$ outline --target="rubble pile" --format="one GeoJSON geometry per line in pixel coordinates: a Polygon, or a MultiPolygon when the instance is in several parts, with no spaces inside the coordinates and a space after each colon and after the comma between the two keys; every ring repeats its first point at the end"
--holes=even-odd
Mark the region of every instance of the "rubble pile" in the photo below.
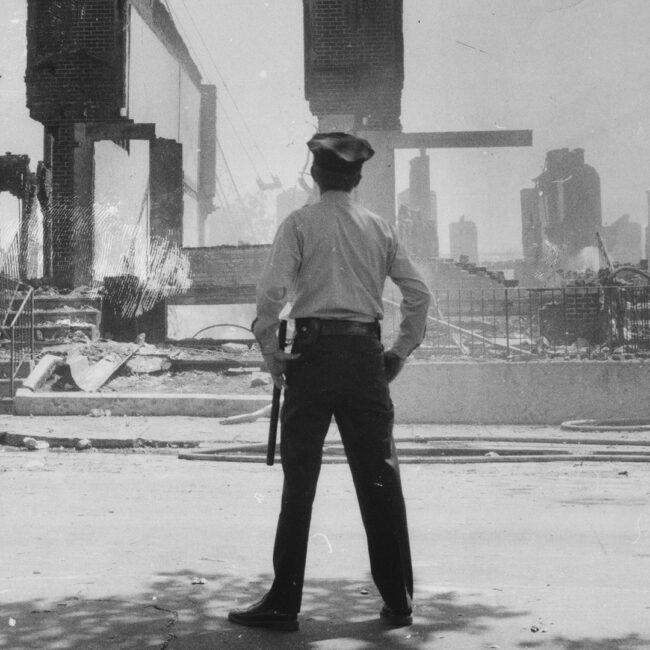
{"type": "Polygon", "coordinates": [[[270,376],[264,369],[261,355],[255,346],[251,349],[245,345],[226,344],[207,348],[166,345],[158,346],[145,343],[142,335],[137,342],[127,343],[101,339],[93,342],[74,341],[45,348],[40,352],[40,359],[58,357],[61,363],[51,365],[48,376],[36,389],[41,392],[96,391],[106,393],[116,392],[149,393],[269,394],[273,391],[270,376]]]}

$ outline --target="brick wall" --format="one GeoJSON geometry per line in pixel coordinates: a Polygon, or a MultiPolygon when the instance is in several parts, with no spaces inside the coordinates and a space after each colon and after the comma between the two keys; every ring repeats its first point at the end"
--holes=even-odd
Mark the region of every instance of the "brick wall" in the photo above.
{"type": "MultiPolygon", "coordinates": [[[[126,128],[132,122],[155,123],[149,136],[138,135],[137,139],[152,139],[154,134],[184,143],[187,160],[182,161],[186,181],[205,214],[212,209],[215,141],[216,100],[214,88],[201,85],[201,77],[162,0],[27,0],[28,10],[27,36],[28,50],[26,75],[27,103],[31,117],[44,125],[46,130],[45,163],[52,172],[52,250],[51,279],[57,286],[69,288],[92,281],[89,272],[93,267],[95,222],[93,214],[94,170],[92,140],[114,140],[128,152],[127,140],[136,138],[132,132],[119,137],[86,135],[83,125],[103,123],[106,127],[126,128]],[[151,39],[176,68],[176,74],[159,74],[158,78],[171,80],[175,93],[179,93],[178,75],[187,88],[183,92],[191,110],[180,111],[180,98],[176,103],[174,115],[167,98],[155,93],[146,103],[148,107],[162,106],[158,113],[131,114],[131,106],[126,107],[127,51],[126,42],[136,16],[151,34],[151,39]],[[165,132],[167,122],[177,129],[172,135],[165,132]],[[200,142],[200,133],[205,136],[206,142],[200,142]]],[[[160,230],[158,221],[172,220],[179,223],[182,216],[182,201],[174,201],[176,212],[168,209],[154,221],[154,230],[160,230]]],[[[152,62],[159,63],[162,59],[146,49],[138,54],[142,64],[149,72],[152,62]]],[[[154,210],[158,207],[161,193],[154,188],[154,210]]]]}
{"type": "Polygon", "coordinates": [[[74,235],[73,213],[75,208],[73,199],[74,193],[74,130],[72,125],[62,125],[49,130],[52,139],[51,146],[51,158],[47,161],[52,169],[52,194],[53,198],[51,214],[52,220],[52,270],[54,277],[58,278],[62,286],[71,286],[73,281],[74,235]]]}
{"type": "Polygon", "coordinates": [[[356,127],[377,130],[400,129],[401,95],[404,74],[403,65],[402,0],[303,0],[305,37],[305,89],[312,113],[320,117],[329,114],[350,114],[355,115],[356,127]]]}
{"type": "Polygon", "coordinates": [[[252,245],[250,246],[226,246],[184,249],[190,260],[192,284],[192,290],[196,292],[205,292],[218,288],[230,287],[234,289],[241,287],[247,292],[256,284],[260,276],[270,249],[270,245],[252,245]]]}
{"type": "Polygon", "coordinates": [[[124,41],[119,24],[124,2],[120,0],[55,0],[46,3],[40,0],[28,0],[28,52],[26,76],[28,108],[33,119],[46,123],[118,118],[124,97],[123,68],[124,60],[124,41]]]}

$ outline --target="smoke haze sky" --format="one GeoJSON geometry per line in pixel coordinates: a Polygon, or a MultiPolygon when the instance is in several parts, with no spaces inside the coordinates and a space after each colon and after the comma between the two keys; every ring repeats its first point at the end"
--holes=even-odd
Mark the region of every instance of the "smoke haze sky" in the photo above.
{"type": "MultiPolygon", "coordinates": [[[[402,119],[404,131],[423,131],[531,128],[534,132],[534,147],[527,149],[431,151],[432,185],[438,195],[441,248],[444,255],[448,246],[448,224],[463,215],[477,223],[482,252],[521,248],[519,191],[542,171],[547,149],[584,147],[587,160],[601,175],[604,222],[610,223],[626,212],[637,222],[647,224],[646,190],[650,185],[648,170],[650,158],[650,36],[650,3],[644,0],[405,0],[405,80],[402,119]]],[[[218,134],[240,193],[255,191],[257,175],[268,182],[272,174],[278,175],[286,188],[294,185],[307,157],[305,143],[317,126],[304,100],[302,3],[297,0],[168,0],[176,21],[194,53],[207,82],[218,84],[219,99],[218,134]]],[[[2,0],[1,32],[4,52],[0,66],[0,149],[41,159],[41,126],[28,119],[24,94],[26,0],[2,0]]],[[[409,158],[418,152],[398,152],[398,191],[406,187],[409,158]]],[[[222,161],[220,168],[224,184],[229,184],[222,161]]]]}

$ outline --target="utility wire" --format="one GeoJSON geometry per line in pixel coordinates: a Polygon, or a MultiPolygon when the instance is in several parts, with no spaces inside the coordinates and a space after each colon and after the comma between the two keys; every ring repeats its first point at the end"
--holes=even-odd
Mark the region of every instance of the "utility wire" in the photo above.
{"type": "MultiPolygon", "coordinates": [[[[193,48],[187,33],[177,15],[170,5],[169,0],[164,0],[166,7],[179,30],[197,66],[199,66],[202,77],[207,79],[209,76],[204,69],[196,52],[193,48]]],[[[220,190],[219,195],[220,200],[227,219],[232,222],[233,218],[232,214],[227,206],[228,200],[225,192],[217,175],[215,174],[216,183],[220,190]]],[[[221,152],[223,160],[230,177],[231,182],[239,201],[243,208],[243,200],[229,166],[225,154],[218,140],[217,145],[221,152]]]]}
{"type": "Polygon", "coordinates": [[[217,145],[222,154],[224,161],[225,166],[234,188],[236,193],[244,215],[247,219],[252,236],[256,238],[255,228],[252,220],[248,214],[242,197],[238,189],[233,176],[232,172],[228,163],[223,154],[223,150],[222,146],[218,140],[217,145]]]}
{"type": "MultiPolygon", "coordinates": [[[[237,140],[254,171],[256,175],[259,179],[260,175],[254,160],[245,144],[241,138],[238,130],[234,122],[231,118],[219,95],[217,95],[217,102],[221,109],[221,112],[225,118],[231,125],[233,134],[237,140]]],[[[203,38],[185,2],[182,3],[188,16],[199,38],[203,44],[209,57],[212,58],[203,38]]],[[[240,116],[245,127],[247,126],[240,113],[240,116]]],[[[218,70],[215,66],[216,73],[221,77],[218,70]]],[[[222,78],[222,80],[224,88],[226,85],[222,78]]],[[[203,76],[208,77],[205,73],[203,76]]],[[[235,105],[236,111],[238,107],[235,105]]],[[[211,62],[215,65],[213,61],[211,62]]]]}
{"type": "MultiPolygon", "coordinates": [[[[199,67],[202,77],[209,79],[210,77],[201,63],[197,53],[192,46],[188,34],[184,29],[178,16],[171,7],[168,0],[164,0],[167,7],[188,46],[193,58],[199,67]]],[[[242,140],[237,129],[226,108],[218,95],[217,102],[221,109],[221,113],[226,120],[230,123],[233,132],[243,151],[252,167],[255,174],[258,178],[260,175],[255,163],[246,146],[242,140]]],[[[195,28],[200,39],[203,40],[199,32],[186,4],[183,3],[186,11],[195,28]]]]}
{"type": "Polygon", "coordinates": [[[181,1],[200,40],[223,86],[231,100],[250,138],[253,145],[259,154],[270,175],[273,176],[271,169],[262,151],[258,145],[248,125],[241,112],[237,103],[220,71],[204,38],[186,4],[186,0],[181,1]]]}

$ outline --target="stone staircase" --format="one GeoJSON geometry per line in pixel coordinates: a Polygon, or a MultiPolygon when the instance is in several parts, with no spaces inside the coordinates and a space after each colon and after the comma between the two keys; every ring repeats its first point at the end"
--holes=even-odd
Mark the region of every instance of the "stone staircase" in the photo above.
{"type": "MultiPolygon", "coordinates": [[[[48,295],[35,293],[34,298],[34,357],[38,355],[39,349],[76,340],[97,340],[100,335],[102,312],[101,297],[94,295],[48,295]]],[[[0,414],[13,413],[13,399],[11,385],[10,340],[0,338],[0,414]]],[[[14,391],[22,385],[22,380],[30,374],[35,364],[33,360],[25,360],[18,369],[14,382],[14,391]]],[[[13,306],[9,312],[10,317],[14,312],[13,306]]]]}
{"type": "Polygon", "coordinates": [[[37,348],[71,341],[76,332],[81,332],[91,341],[98,339],[100,334],[102,310],[101,297],[94,295],[40,295],[36,293],[34,299],[35,343],[37,348]]]}
{"type": "MultiPolygon", "coordinates": [[[[6,345],[0,345],[0,414],[7,414],[13,412],[13,396],[11,390],[11,364],[9,360],[9,353],[6,345]]],[[[14,391],[22,385],[22,380],[26,378],[31,372],[35,364],[30,360],[24,361],[18,370],[17,376],[14,381],[14,391]]]]}

